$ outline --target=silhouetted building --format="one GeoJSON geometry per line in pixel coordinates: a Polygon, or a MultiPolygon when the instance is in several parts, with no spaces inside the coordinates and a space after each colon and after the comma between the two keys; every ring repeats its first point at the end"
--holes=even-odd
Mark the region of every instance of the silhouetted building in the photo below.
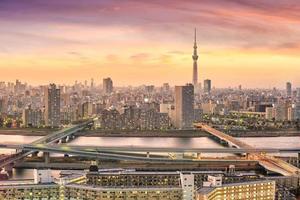
{"type": "Polygon", "coordinates": [[[27,109],[26,107],[23,111],[22,116],[22,125],[25,127],[38,127],[42,125],[42,111],[39,109],[32,109],[29,105],[27,109]]]}
{"type": "Polygon", "coordinates": [[[56,85],[54,84],[50,84],[50,86],[46,89],[45,94],[45,125],[51,127],[56,127],[60,126],[60,89],[56,88],[56,85]]]}
{"type": "Polygon", "coordinates": [[[109,94],[113,92],[113,82],[111,78],[107,78],[103,79],[103,90],[105,94],[109,94]]]}
{"type": "Polygon", "coordinates": [[[211,80],[207,79],[208,80],[204,80],[204,92],[208,94],[212,93],[211,92],[211,80]]]}
{"type": "Polygon", "coordinates": [[[181,129],[189,129],[193,127],[194,111],[194,87],[192,84],[188,84],[184,86],[175,86],[175,127],[181,129]]]}
{"type": "Polygon", "coordinates": [[[289,82],[287,82],[286,85],[286,95],[287,97],[291,97],[292,95],[292,84],[289,82]]]}

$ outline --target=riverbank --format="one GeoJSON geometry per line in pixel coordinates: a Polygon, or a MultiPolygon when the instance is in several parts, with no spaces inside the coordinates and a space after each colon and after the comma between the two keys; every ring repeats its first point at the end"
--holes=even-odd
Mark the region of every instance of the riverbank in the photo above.
{"type": "Polygon", "coordinates": [[[295,130],[291,130],[285,131],[287,130],[283,130],[279,131],[255,131],[239,132],[235,132],[227,133],[230,135],[234,137],[291,137],[300,136],[300,131],[295,130]]]}
{"type": "Polygon", "coordinates": [[[47,129],[35,129],[19,128],[17,129],[13,128],[11,129],[0,129],[0,135],[14,135],[31,136],[45,136],[57,130],[47,129]]]}
{"type": "MultiPolygon", "coordinates": [[[[85,130],[87,131],[77,133],[76,136],[95,137],[174,137],[183,138],[202,137],[206,137],[210,136],[206,132],[198,130],[157,130],[149,131],[143,130],[135,131],[123,130],[119,131],[99,130],[85,130]]],[[[226,133],[234,137],[291,137],[300,136],[300,131],[292,130],[281,130],[279,131],[242,131],[244,132],[239,131],[226,133]]],[[[20,128],[18,129],[0,129],[0,135],[11,135],[32,136],[45,136],[55,131],[51,129],[25,129],[20,128]]]]}
{"type": "Polygon", "coordinates": [[[207,137],[210,135],[209,134],[203,131],[195,130],[173,130],[155,131],[157,130],[149,131],[124,131],[126,130],[120,131],[108,131],[98,130],[95,130],[91,131],[87,131],[76,134],[80,136],[91,137],[176,137],[181,138],[202,137],[207,137]]]}
{"type": "MultiPolygon", "coordinates": [[[[152,131],[109,131],[97,130],[93,130],[91,131],[87,131],[77,134],[81,136],[92,137],[177,137],[181,138],[202,137],[207,137],[210,135],[209,134],[203,131],[199,130],[180,130],[152,131]]],[[[265,132],[259,131],[255,132],[253,131],[249,131],[247,132],[235,132],[227,133],[230,135],[234,137],[291,137],[300,136],[300,131],[263,131],[265,132]]]]}

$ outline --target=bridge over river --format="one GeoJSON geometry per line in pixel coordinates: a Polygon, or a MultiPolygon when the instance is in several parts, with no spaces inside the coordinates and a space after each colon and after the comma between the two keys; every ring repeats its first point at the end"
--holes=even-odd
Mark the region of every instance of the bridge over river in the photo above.
{"type": "MultiPolygon", "coordinates": [[[[255,153],[249,153],[248,155],[248,159],[254,160],[258,160],[259,164],[263,166],[265,168],[271,171],[276,172],[285,176],[300,176],[300,169],[282,160],[266,154],[263,152],[259,153],[253,152],[255,153]]],[[[238,148],[247,149],[254,149],[256,148],[243,142],[218,130],[206,124],[202,123],[197,123],[196,122],[195,127],[201,129],[218,138],[225,141],[232,146],[234,146],[238,148]]]]}

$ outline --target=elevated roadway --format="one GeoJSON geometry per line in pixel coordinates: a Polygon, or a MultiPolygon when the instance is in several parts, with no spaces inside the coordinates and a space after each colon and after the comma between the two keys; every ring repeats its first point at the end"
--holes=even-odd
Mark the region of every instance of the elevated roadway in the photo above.
{"type": "MultiPolygon", "coordinates": [[[[29,144],[33,145],[46,144],[50,144],[54,143],[75,133],[83,129],[91,123],[94,121],[92,120],[88,120],[88,121],[75,125],[73,125],[71,126],[55,132],[35,141],[29,144]]],[[[0,168],[2,168],[8,165],[26,157],[36,152],[35,150],[27,150],[11,155],[9,158],[4,160],[0,162],[0,168]]]]}
{"type": "MultiPolygon", "coordinates": [[[[249,153],[249,154],[248,158],[254,160],[258,160],[260,164],[268,170],[276,172],[285,176],[300,176],[300,169],[280,159],[278,159],[272,156],[267,155],[263,153],[249,153]]],[[[254,149],[256,148],[243,142],[218,130],[215,129],[206,124],[201,123],[197,123],[196,122],[195,127],[201,129],[218,138],[225,141],[234,146],[238,148],[250,149],[254,149]]]]}
{"type": "Polygon", "coordinates": [[[83,146],[63,144],[23,144],[20,145],[16,144],[0,144],[0,148],[25,150],[40,151],[40,147],[49,148],[63,149],[65,150],[70,149],[83,151],[100,152],[148,152],[153,153],[151,152],[165,153],[163,152],[170,153],[230,153],[234,154],[255,153],[300,153],[300,148],[288,148],[290,149],[284,148],[280,149],[270,148],[184,148],[162,147],[151,147],[129,146],[83,146]]]}
{"type": "MultiPolygon", "coordinates": [[[[81,156],[96,159],[120,160],[123,161],[132,161],[153,162],[163,162],[161,163],[169,162],[180,163],[184,162],[189,163],[198,162],[202,160],[194,159],[183,159],[185,158],[177,159],[172,159],[167,156],[155,157],[147,157],[144,155],[139,154],[133,155],[129,153],[123,152],[114,152],[104,151],[100,152],[96,151],[89,151],[83,150],[73,149],[67,146],[62,146],[58,148],[58,146],[54,145],[50,145],[36,144],[38,145],[30,146],[24,146],[24,149],[28,149],[34,151],[50,152],[55,153],[59,153],[71,155],[81,156]]],[[[234,162],[238,159],[233,159],[230,161],[234,162]]],[[[228,162],[228,159],[225,161],[228,162]]],[[[241,158],[239,161],[242,160],[241,158]]]]}

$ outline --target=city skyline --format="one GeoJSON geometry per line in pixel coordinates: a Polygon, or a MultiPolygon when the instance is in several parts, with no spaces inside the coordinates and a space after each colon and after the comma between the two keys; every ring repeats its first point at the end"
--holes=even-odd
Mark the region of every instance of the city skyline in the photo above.
{"type": "Polygon", "coordinates": [[[300,1],[288,0],[88,0],[0,0],[0,68],[1,72],[0,91],[0,199],[44,199],[79,200],[90,199],[113,200],[117,199],[202,200],[239,199],[300,200],[300,27],[300,1]]]}
{"type": "Polygon", "coordinates": [[[164,3],[157,1],[148,2],[144,1],[135,2],[129,1],[97,1],[93,0],[85,1],[58,1],[44,2],[33,0],[22,2],[3,0],[1,4],[0,11],[1,18],[0,22],[1,28],[0,68],[3,74],[2,81],[12,81],[18,79],[25,80],[35,85],[53,82],[60,84],[100,77],[111,77],[119,86],[149,84],[160,85],[166,81],[173,85],[181,85],[191,81],[192,67],[192,53],[194,28],[197,28],[198,52],[199,82],[203,83],[203,79],[211,79],[216,87],[234,87],[240,85],[249,88],[263,87],[264,88],[281,87],[288,81],[292,82],[294,86],[300,85],[300,81],[297,76],[300,72],[300,60],[297,56],[299,49],[299,3],[289,0],[279,1],[275,4],[271,1],[233,1],[225,0],[203,1],[200,5],[196,1],[182,2],[164,1],[164,3]]]}

